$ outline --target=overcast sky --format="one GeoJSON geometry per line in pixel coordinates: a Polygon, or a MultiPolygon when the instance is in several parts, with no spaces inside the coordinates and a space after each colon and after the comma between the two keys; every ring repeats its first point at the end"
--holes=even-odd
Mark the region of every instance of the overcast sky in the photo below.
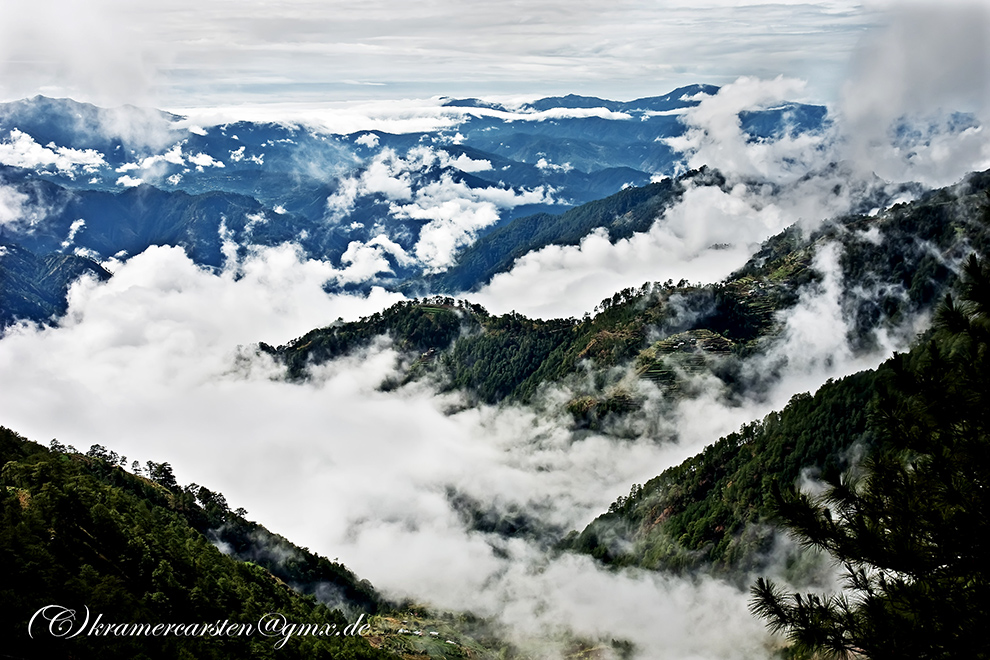
{"type": "Polygon", "coordinates": [[[62,0],[6,0],[0,25],[0,98],[7,100],[39,94],[65,96],[106,104],[129,102],[170,108],[268,102],[324,102],[376,98],[577,93],[623,99],[662,94],[679,85],[700,82],[723,84],[743,75],[771,78],[781,74],[809,81],[809,95],[824,101],[835,99],[852,53],[863,34],[884,21],[880,5],[844,0],[761,2],[721,0],[528,0],[483,1],[317,0],[177,0],[167,3],[138,3],[121,0],[95,0],[85,3],[62,0]]]}

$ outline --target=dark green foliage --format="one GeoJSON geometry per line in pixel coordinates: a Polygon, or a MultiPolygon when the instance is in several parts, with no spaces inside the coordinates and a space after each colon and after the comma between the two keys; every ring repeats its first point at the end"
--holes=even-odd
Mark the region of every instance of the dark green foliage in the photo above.
{"type": "Polygon", "coordinates": [[[771,629],[784,632],[799,654],[864,655],[870,658],[984,658],[990,656],[990,644],[983,629],[990,595],[990,577],[986,568],[990,502],[990,315],[990,268],[973,258],[967,262],[959,305],[949,297],[940,309],[932,338],[909,354],[894,356],[885,371],[874,422],[880,443],[860,469],[841,478],[833,474],[825,494],[816,498],[791,492],[779,499],[778,512],[800,543],[826,551],[845,566],[848,593],[840,595],[787,594],[762,578],[753,589],[753,611],[767,620],[771,629]]]}
{"type": "Polygon", "coordinates": [[[793,483],[806,467],[817,466],[824,475],[838,474],[844,465],[841,453],[855,441],[869,442],[864,404],[870,397],[875,374],[864,372],[825,385],[814,395],[796,395],[784,409],[749,425],[709,446],[705,451],[640,486],[636,486],[583,531],[568,538],[564,547],[595,556],[606,563],[680,571],[707,566],[717,572],[735,572],[752,567],[771,540],[769,529],[773,503],[768,490],[772,483],[793,483]]]}
{"type": "MultiPolygon", "coordinates": [[[[347,619],[308,596],[300,595],[259,565],[241,562],[221,553],[196,527],[211,525],[223,517],[231,525],[252,526],[228,511],[222,496],[199,488],[200,507],[190,489],[170,488],[127,472],[101,458],[48,450],[0,427],[0,566],[0,612],[5,628],[4,653],[15,658],[66,658],[369,658],[388,657],[359,638],[294,638],[279,650],[264,636],[185,638],[167,637],[95,638],[84,635],[71,640],[52,638],[36,621],[34,639],[28,638],[28,620],[41,607],[54,604],[103,614],[104,623],[212,623],[224,621],[255,624],[266,612],[280,612],[291,622],[346,625],[347,619]]],[[[165,463],[154,466],[158,477],[172,485],[174,478],[165,463]]]]}
{"type": "Polygon", "coordinates": [[[533,321],[514,313],[486,319],[483,332],[475,333],[460,340],[442,358],[442,364],[449,374],[451,387],[472,390],[483,402],[496,403],[520,390],[529,393],[523,386],[547,359],[550,353],[567,341],[575,323],[571,320],[533,321]]]}
{"type": "Polygon", "coordinates": [[[988,220],[987,191],[990,184],[990,172],[972,174],[957,186],[931,192],[915,202],[896,206],[878,218],[853,217],[840,224],[826,225],[811,237],[814,241],[837,240],[843,245],[840,260],[845,284],[856,283],[864,289],[860,295],[848,297],[847,305],[856,329],[849,337],[855,347],[869,340],[866,330],[885,318],[896,322],[912,311],[930,307],[945,294],[955,277],[950,268],[952,262],[958,263],[974,250],[979,254],[990,254],[990,224],[988,220]],[[875,231],[873,240],[866,240],[866,231],[875,231]]]}
{"type": "Polygon", "coordinates": [[[291,379],[304,377],[309,364],[328,361],[370,344],[377,336],[390,335],[399,350],[422,353],[444,349],[464,330],[477,325],[477,316],[486,317],[487,313],[479,306],[456,302],[452,298],[435,297],[421,302],[416,300],[400,302],[385,310],[351,323],[341,323],[312,331],[301,337],[277,348],[261,343],[260,348],[282,360],[287,366],[291,379]]]}

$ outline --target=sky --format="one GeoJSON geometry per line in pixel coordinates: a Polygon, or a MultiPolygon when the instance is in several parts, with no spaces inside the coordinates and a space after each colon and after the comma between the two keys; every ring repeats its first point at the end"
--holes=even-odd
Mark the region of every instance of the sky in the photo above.
{"type": "Polygon", "coordinates": [[[399,0],[177,1],[166,3],[136,3],[123,0],[95,0],[84,4],[65,0],[7,0],[0,28],[0,99],[9,100],[40,94],[108,104],[129,103],[162,107],[286,103],[322,103],[372,99],[448,96],[585,94],[623,100],[665,93],[678,86],[694,83],[725,84],[742,75],[772,78],[779,75],[813,81],[809,93],[824,100],[836,99],[851,53],[863,33],[883,22],[883,6],[843,0],[797,2],[648,0],[513,0],[502,2],[447,0],[404,2],[399,0]]]}

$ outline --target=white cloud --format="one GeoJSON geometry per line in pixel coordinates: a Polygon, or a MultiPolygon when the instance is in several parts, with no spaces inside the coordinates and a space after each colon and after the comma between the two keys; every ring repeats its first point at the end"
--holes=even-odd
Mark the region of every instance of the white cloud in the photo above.
{"type": "Polygon", "coordinates": [[[188,156],[188,161],[197,166],[197,171],[203,171],[203,168],[208,167],[214,167],[221,168],[225,167],[223,162],[215,160],[209,155],[201,152],[194,155],[188,156]]]}
{"type": "Polygon", "coordinates": [[[383,235],[378,235],[367,242],[353,241],[349,244],[347,249],[341,257],[341,263],[347,265],[341,270],[333,275],[340,284],[367,282],[379,274],[392,274],[393,271],[387,255],[393,256],[401,266],[410,265],[413,261],[402,247],[383,235]]]}
{"type": "Polygon", "coordinates": [[[233,162],[238,162],[244,159],[245,146],[241,146],[236,150],[230,150],[230,160],[233,162]]]}
{"type": "Polygon", "coordinates": [[[23,222],[25,214],[25,207],[28,206],[28,196],[12,187],[0,184],[0,226],[18,224],[23,222]]]}
{"type": "Polygon", "coordinates": [[[852,60],[852,74],[844,87],[840,108],[844,132],[843,157],[876,171],[882,177],[895,180],[918,180],[933,186],[949,185],[967,172],[990,168],[990,137],[987,133],[990,111],[990,6],[980,2],[958,2],[941,4],[895,3],[888,8],[884,28],[866,34],[852,60]],[[982,127],[957,126],[950,113],[957,111],[972,112],[982,127]]]}
{"type": "MultiPolygon", "coordinates": [[[[128,175],[127,179],[133,181],[156,181],[163,177],[168,170],[168,165],[185,166],[185,158],[182,151],[183,141],[173,145],[162,153],[149,155],[136,162],[126,163],[116,168],[116,172],[123,173],[140,169],[141,179],[133,178],[128,175]]],[[[167,176],[166,181],[177,186],[183,175],[177,172],[167,176]]],[[[221,162],[219,166],[224,166],[221,162]]],[[[203,171],[200,166],[199,171],[203,171]]]]}
{"type": "Polygon", "coordinates": [[[559,172],[567,172],[573,169],[569,162],[561,165],[553,164],[546,160],[546,158],[541,157],[535,165],[538,169],[559,172]]]}
{"type": "Polygon", "coordinates": [[[378,135],[371,133],[367,133],[362,135],[355,139],[355,143],[361,145],[371,148],[377,147],[379,143],[379,139],[378,135]]]}
{"type": "Polygon", "coordinates": [[[462,182],[456,182],[446,173],[440,180],[419,188],[412,203],[392,206],[392,212],[394,216],[430,220],[421,229],[414,249],[416,256],[427,272],[438,272],[450,266],[454,261],[457,251],[473,242],[478,231],[497,222],[499,218],[499,209],[530,203],[553,203],[544,186],[519,193],[510,189],[492,188],[473,189],[462,182]]]}
{"type": "Polygon", "coordinates": [[[142,180],[144,179],[132,177],[126,174],[116,179],[116,185],[120,185],[126,187],[135,187],[140,185],[145,182],[142,180]]]}
{"type": "Polygon", "coordinates": [[[475,161],[462,155],[455,159],[446,152],[428,147],[415,147],[402,156],[390,148],[381,149],[355,176],[345,177],[338,182],[338,190],[326,201],[332,220],[341,221],[353,210],[359,198],[371,195],[383,195],[390,203],[390,216],[397,218],[408,218],[427,221],[421,228],[413,251],[418,262],[428,273],[443,270],[452,264],[457,250],[470,244],[480,230],[499,221],[499,210],[524,204],[553,203],[551,192],[544,186],[531,190],[518,191],[493,187],[475,188],[453,178],[449,172],[444,172],[438,180],[422,179],[421,175],[438,166],[448,168],[466,165],[480,170],[491,164],[487,161],[475,161]]]}
{"type": "Polygon", "coordinates": [[[85,227],[85,220],[80,218],[72,222],[69,229],[69,232],[65,240],[60,244],[63,250],[69,247],[74,241],[79,231],[85,227]]]}
{"type": "Polygon", "coordinates": [[[465,154],[459,154],[456,158],[452,158],[444,151],[439,152],[442,166],[455,168],[465,172],[476,172],[487,171],[493,169],[490,161],[486,159],[472,159],[465,154]]]}
{"type": "Polygon", "coordinates": [[[725,174],[737,178],[756,178],[775,183],[792,182],[809,172],[827,165],[831,154],[828,149],[829,136],[802,132],[795,136],[785,135],[778,139],[753,141],[743,132],[739,113],[745,110],[759,110],[771,108],[783,102],[797,100],[804,95],[805,85],[803,81],[778,77],[772,80],[741,78],[723,87],[714,95],[698,95],[699,105],[684,112],[680,120],[688,126],[686,135],[665,140],[672,148],[685,153],[689,167],[696,168],[706,164],[717,168],[725,174]]]}
{"type": "Polygon", "coordinates": [[[103,154],[93,149],[80,150],[67,147],[61,147],[51,143],[44,147],[37,143],[32,136],[15,128],[11,130],[7,138],[0,142],[0,163],[11,166],[32,169],[44,169],[52,166],[61,173],[73,176],[79,167],[86,173],[94,172],[107,165],[103,154]]]}

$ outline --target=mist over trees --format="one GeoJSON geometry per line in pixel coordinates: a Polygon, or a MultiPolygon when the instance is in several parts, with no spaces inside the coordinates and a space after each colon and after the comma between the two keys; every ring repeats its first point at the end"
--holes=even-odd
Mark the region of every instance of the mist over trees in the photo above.
{"type": "Polygon", "coordinates": [[[990,652],[984,628],[990,592],[987,558],[990,448],[990,267],[973,256],[966,265],[958,299],[948,296],[938,310],[933,332],[915,351],[894,356],[883,373],[871,420],[877,436],[877,447],[864,462],[839,475],[828,475],[828,488],[819,496],[793,492],[778,498],[777,513],[799,543],[825,551],[844,567],[845,591],[831,595],[788,593],[761,577],[753,588],[752,611],[767,621],[770,629],[783,632],[801,657],[819,654],[841,657],[864,655],[870,658],[985,658],[990,652]]]}

